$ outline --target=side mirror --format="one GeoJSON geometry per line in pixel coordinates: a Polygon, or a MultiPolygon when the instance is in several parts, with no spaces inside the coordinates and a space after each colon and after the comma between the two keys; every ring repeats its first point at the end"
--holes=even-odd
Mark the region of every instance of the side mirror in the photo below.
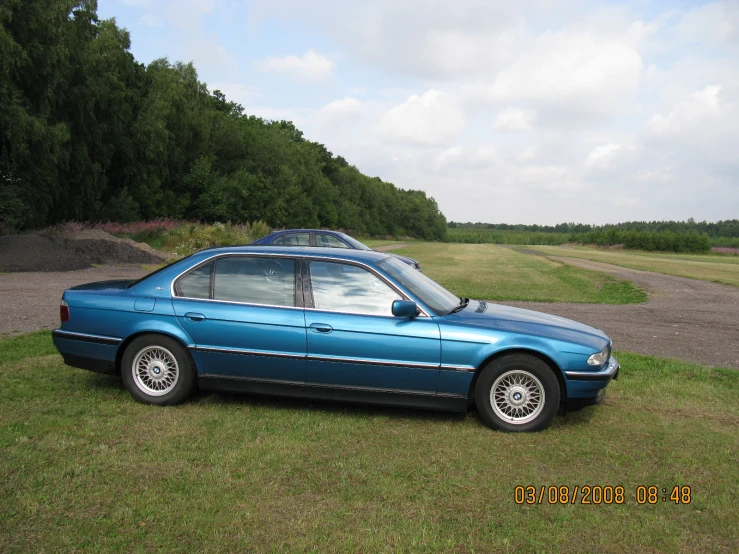
{"type": "Polygon", "coordinates": [[[416,316],[418,312],[418,308],[416,303],[412,301],[406,300],[394,300],[392,306],[392,314],[397,317],[412,317],[416,316]]]}

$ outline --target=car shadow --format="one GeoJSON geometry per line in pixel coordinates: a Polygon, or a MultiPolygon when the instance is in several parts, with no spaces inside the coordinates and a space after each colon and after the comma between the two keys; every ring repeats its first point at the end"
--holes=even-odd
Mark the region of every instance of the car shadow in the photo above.
{"type": "MultiPolygon", "coordinates": [[[[226,405],[237,405],[282,410],[307,410],[316,413],[342,415],[360,418],[376,416],[383,416],[402,419],[409,421],[417,421],[462,424],[469,418],[484,428],[484,425],[473,405],[466,413],[439,411],[421,408],[412,408],[397,406],[367,404],[317,399],[296,398],[244,393],[232,394],[223,392],[197,391],[182,404],[187,405],[202,405],[210,402],[226,405]]],[[[565,409],[561,407],[552,423],[552,428],[588,425],[599,405],[565,409]]],[[[102,392],[113,390],[125,393],[126,389],[119,376],[85,372],[86,376],[85,385],[102,392]]]]}
{"type": "Polygon", "coordinates": [[[419,408],[411,408],[396,406],[377,405],[329,400],[296,398],[263,395],[247,393],[232,394],[220,392],[200,391],[187,402],[199,403],[205,401],[213,401],[224,404],[291,410],[308,410],[316,413],[349,415],[358,417],[375,416],[385,416],[410,420],[416,420],[461,423],[469,413],[448,412],[419,408]]]}

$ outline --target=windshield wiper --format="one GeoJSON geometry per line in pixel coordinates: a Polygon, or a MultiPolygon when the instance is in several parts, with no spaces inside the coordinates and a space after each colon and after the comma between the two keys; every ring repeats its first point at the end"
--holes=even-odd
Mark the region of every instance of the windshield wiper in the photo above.
{"type": "Polygon", "coordinates": [[[449,312],[449,314],[456,313],[466,308],[469,303],[470,298],[460,298],[460,304],[449,312]]]}

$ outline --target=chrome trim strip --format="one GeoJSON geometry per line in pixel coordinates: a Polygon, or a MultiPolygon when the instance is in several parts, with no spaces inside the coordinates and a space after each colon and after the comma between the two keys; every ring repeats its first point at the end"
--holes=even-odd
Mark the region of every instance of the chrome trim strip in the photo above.
{"type": "MultiPolygon", "coordinates": [[[[331,313],[345,313],[353,315],[368,315],[372,316],[374,314],[361,314],[350,312],[338,312],[326,310],[319,310],[315,308],[309,308],[290,306],[270,305],[229,301],[210,299],[194,298],[176,295],[174,289],[175,282],[185,274],[217,258],[229,256],[249,256],[290,258],[298,260],[304,259],[309,261],[313,260],[340,263],[347,263],[362,266],[377,276],[406,300],[410,300],[407,295],[374,268],[362,262],[343,258],[335,258],[319,256],[303,256],[296,254],[262,253],[254,252],[232,253],[227,252],[215,254],[205,259],[193,266],[183,271],[172,279],[170,283],[170,292],[172,299],[179,298],[183,299],[235,304],[249,306],[249,305],[273,307],[287,309],[308,309],[322,311],[327,311],[331,313]]],[[[416,302],[421,312],[420,316],[425,317],[431,317],[422,306],[416,302]]]]}
{"type": "Polygon", "coordinates": [[[459,394],[455,393],[446,393],[440,392],[435,395],[439,397],[450,398],[464,399],[468,398],[468,395],[459,394]]]}
{"type": "Polygon", "coordinates": [[[90,334],[86,333],[74,332],[60,329],[52,330],[52,336],[73,340],[77,340],[85,342],[91,342],[103,344],[117,345],[123,340],[122,338],[90,334]]]}
{"type": "Polygon", "coordinates": [[[477,368],[470,366],[460,366],[445,364],[441,364],[440,369],[443,370],[455,371],[470,372],[474,372],[477,368]]]}
{"type": "Polygon", "coordinates": [[[201,346],[194,345],[187,348],[198,351],[218,352],[220,353],[237,354],[251,356],[261,356],[283,358],[293,358],[302,359],[307,356],[304,354],[293,354],[268,351],[239,349],[232,349],[215,347],[201,346]]]}
{"type": "Polygon", "coordinates": [[[565,371],[565,374],[568,379],[577,380],[587,380],[606,381],[611,379],[620,369],[620,365],[615,358],[611,357],[607,367],[605,370],[594,372],[570,371],[565,371]]]}
{"type": "Polygon", "coordinates": [[[361,364],[400,367],[410,367],[428,369],[439,369],[439,365],[431,363],[417,363],[397,361],[388,361],[372,359],[353,358],[334,356],[326,356],[308,355],[307,358],[310,361],[320,361],[334,363],[342,363],[361,364]]]}

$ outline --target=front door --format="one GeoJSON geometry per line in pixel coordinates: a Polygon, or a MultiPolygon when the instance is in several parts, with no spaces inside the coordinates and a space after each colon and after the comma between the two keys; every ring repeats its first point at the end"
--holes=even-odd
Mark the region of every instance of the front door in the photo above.
{"type": "Polygon", "coordinates": [[[194,340],[202,371],[208,375],[299,383],[304,383],[306,364],[306,333],[301,294],[296,296],[296,274],[298,265],[295,259],[276,256],[248,256],[232,255],[219,257],[188,272],[175,283],[174,311],[180,324],[194,340]]]}
{"type": "Polygon", "coordinates": [[[419,316],[411,319],[394,317],[391,312],[392,301],[404,298],[378,275],[359,265],[329,261],[317,260],[306,262],[313,307],[305,310],[308,356],[306,383],[382,391],[435,394],[437,387],[440,359],[440,330],[431,317],[419,316]]]}

